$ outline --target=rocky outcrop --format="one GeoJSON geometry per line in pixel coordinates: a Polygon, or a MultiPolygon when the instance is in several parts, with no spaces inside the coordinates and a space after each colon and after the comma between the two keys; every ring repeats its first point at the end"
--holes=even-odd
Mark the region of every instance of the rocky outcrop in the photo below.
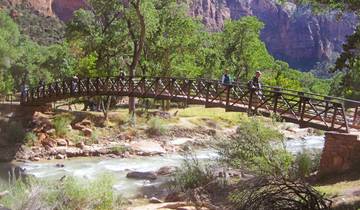
{"type": "Polygon", "coordinates": [[[261,36],[271,54],[278,59],[286,61],[293,67],[307,70],[313,67],[318,62],[332,58],[334,52],[340,53],[342,49],[342,45],[346,39],[346,36],[352,33],[357,22],[354,15],[345,15],[342,19],[337,20],[335,14],[319,15],[312,14],[310,8],[304,7],[298,7],[290,2],[283,5],[276,4],[274,0],[195,0],[190,8],[190,15],[201,18],[206,25],[212,30],[216,31],[222,28],[226,19],[239,19],[244,16],[255,16],[265,23],[265,27],[262,32],[261,36]]]}

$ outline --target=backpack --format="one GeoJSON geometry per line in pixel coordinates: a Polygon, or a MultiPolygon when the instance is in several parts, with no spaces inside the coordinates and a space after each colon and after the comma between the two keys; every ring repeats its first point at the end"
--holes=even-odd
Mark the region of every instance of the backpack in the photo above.
{"type": "Polygon", "coordinates": [[[226,84],[230,84],[230,79],[229,75],[224,75],[224,79],[223,83],[226,84]]]}

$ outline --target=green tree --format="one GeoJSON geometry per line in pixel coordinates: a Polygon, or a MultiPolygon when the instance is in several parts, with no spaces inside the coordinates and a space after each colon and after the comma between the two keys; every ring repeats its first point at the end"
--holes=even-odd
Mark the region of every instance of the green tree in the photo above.
{"type": "Polygon", "coordinates": [[[250,16],[248,17],[244,17],[237,21],[228,21],[225,23],[223,37],[224,53],[227,64],[235,76],[236,80],[240,80],[244,81],[248,80],[257,69],[266,69],[271,67],[274,61],[273,57],[269,54],[266,48],[264,43],[260,39],[260,32],[263,28],[264,24],[255,17],[250,16]]]}
{"type": "Polygon", "coordinates": [[[18,51],[16,47],[18,45],[20,38],[20,34],[18,26],[12,20],[6,12],[0,12],[0,92],[11,92],[13,88],[14,82],[13,78],[10,73],[9,70],[11,66],[16,60],[18,56],[18,51]]]}

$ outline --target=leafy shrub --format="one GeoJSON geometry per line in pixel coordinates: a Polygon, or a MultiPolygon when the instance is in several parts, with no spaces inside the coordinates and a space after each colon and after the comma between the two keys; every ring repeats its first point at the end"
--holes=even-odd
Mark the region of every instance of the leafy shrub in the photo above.
{"type": "Polygon", "coordinates": [[[156,117],[151,119],[148,122],[148,126],[149,126],[146,131],[148,135],[157,136],[162,135],[166,133],[166,127],[164,121],[159,118],[156,117]]]}
{"type": "Polygon", "coordinates": [[[74,209],[94,209],[98,210],[119,209],[123,203],[121,198],[112,188],[116,180],[110,175],[105,174],[100,176],[96,179],[91,181],[70,177],[66,177],[62,180],[53,182],[49,181],[39,181],[32,179],[25,182],[19,181],[6,189],[11,193],[9,195],[5,196],[1,199],[1,203],[7,207],[15,210],[30,209],[57,209],[61,210],[74,209]]]}
{"type": "Polygon", "coordinates": [[[34,132],[27,132],[25,135],[25,136],[24,140],[27,145],[32,145],[33,147],[35,143],[38,138],[34,132]]]}
{"type": "Polygon", "coordinates": [[[313,151],[305,150],[302,152],[297,154],[295,158],[295,160],[293,164],[293,174],[294,178],[304,178],[308,176],[313,172],[314,172],[318,169],[320,162],[321,154],[321,150],[317,151],[313,151]]]}
{"type": "Polygon", "coordinates": [[[122,154],[127,151],[128,151],[128,148],[125,146],[121,145],[119,146],[115,146],[111,148],[110,149],[112,153],[121,154],[122,154]]]}
{"type": "Polygon", "coordinates": [[[171,183],[174,188],[179,190],[183,192],[200,187],[207,185],[209,183],[215,179],[215,177],[211,170],[209,166],[205,166],[199,163],[198,159],[195,157],[186,156],[183,161],[182,166],[178,169],[174,175],[173,180],[171,183]]]}
{"type": "Polygon", "coordinates": [[[55,130],[56,135],[61,137],[65,137],[68,133],[69,131],[68,125],[69,126],[72,120],[72,118],[70,116],[66,115],[59,115],[54,118],[53,123],[55,130]]]}
{"type": "Polygon", "coordinates": [[[251,118],[250,120],[241,122],[237,131],[237,135],[229,139],[220,141],[216,143],[215,147],[220,157],[220,161],[224,162],[230,166],[236,168],[249,170],[259,174],[287,175],[290,170],[292,159],[292,155],[288,152],[287,152],[283,143],[283,135],[274,128],[268,126],[256,118],[251,118]]]}

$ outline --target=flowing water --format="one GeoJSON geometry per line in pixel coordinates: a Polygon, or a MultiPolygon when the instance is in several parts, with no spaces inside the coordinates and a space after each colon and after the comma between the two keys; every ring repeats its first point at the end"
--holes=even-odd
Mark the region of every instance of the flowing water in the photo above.
{"type": "MultiPolygon", "coordinates": [[[[130,171],[139,171],[143,172],[150,171],[155,171],[164,166],[177,166],[181,165],[183,157],[178,154],[169,154],[164,156],[144,157],[138,157],[123,159],[110,159],[90,158],[86,158],[46,162],[37,162],[25,163],[20,166],[25,169],[27,174],[31,174],[38,178],[54,179],[58,179],[65,175],[67,175],[89,179],[93,179],[100,174],[105,172],[113,174],[117,181],[114,188],[120,192],[126,197],[135,196],[141,188],[148,186],[157,186],[163,183],[167,178],[161,177],[154,181],[135,180],[126,178],[126,174],[130,171]],[[64,165],[65,167],[60,168],[55,165],[59,163],[64,165]]],[[[290,140],[285,143],[288,150],[295,154],[305,149],[322,149],[324,144],[324,137],[317,137],[313,136],[300,140],[290,140]]],[[[196,151],[197,158],[206,161],[216,158],[217,154],[210,149],[196,151]]]]}

